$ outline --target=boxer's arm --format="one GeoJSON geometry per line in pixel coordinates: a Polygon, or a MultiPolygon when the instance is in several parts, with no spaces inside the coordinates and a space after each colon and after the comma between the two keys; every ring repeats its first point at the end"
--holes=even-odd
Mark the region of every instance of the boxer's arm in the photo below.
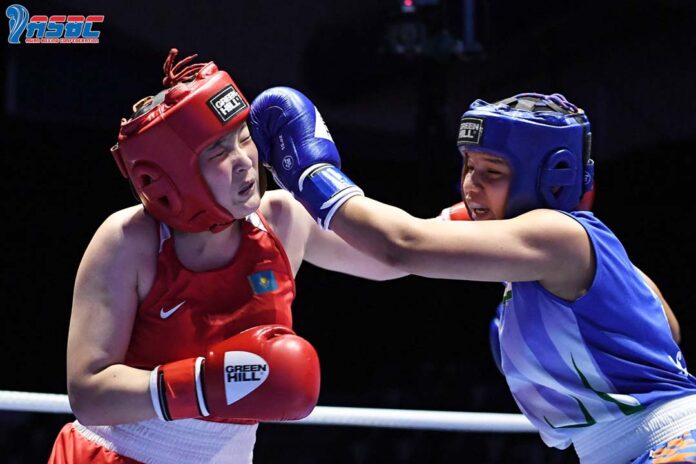
{"type": "Polygon", "coordinates": [[[508,220],[486,221],[437,221],[417,219],[402,210],[365,197],[355,197],[349,199],[336,213],[331,228],[351,245],[388,265],[410,273],[427,277],[482,281],[520,281],[539,280],[552,285],[558,283],[573,288],[582,286],[570,284],[577,280],[584,280],[593,273],[593,257],[589,240],[583,228],[574,220],[560,213],[549,210],[536,210],[508,220]]]}
{"type": "Polygon", "coordinates": [[[303,94],[291,88],[274,88],[263,92],[251,103],[250,130],[259,151],[259,159],[271,168],[280,185],[293,193],[323,228],[332,230],[357,249],[391,267],[428,277],[491,281],[509,280],[513,281],[536,280],[559,296],[565,298],[577,298],[586,288],[594,271],[594,258],[589,239],[582,226],[571,218],[550,210],[537,210],[507,221],[453,222],[419,220],[396,208],[362,197],[363,193],[340,169],[341,163],[337,150],[314,104],[303,94]],[[334,227],[332,221],[340,215],[340,223],[334,227]]]}
{"type": "Polygon", "coordinates": [[[396,279],[410,274],[381,262],[357,250],[349,245],[342,239],[332,232],[323,230],[308,216],[312,223],[312,232],[308,241],[305,257],[305,261],[322,268],[372,280],[381,281],[396,279]]]}
{"type": "Polygon", "coordinates": [[[156,417],[152,404],[149,389],[149,372],[122,365],[129,342],[137,307],[137,264],[142,258],[142,249],[138,245],[147,240],[146,222],[142,219],[134,219],[130,209],[113,214],[101,225],[86,250],[77,273],[69,332],[67,359],[68,393],[73,412],[83,424],[113,424],[139,421],[156,417]]]}
{"type": "Polygon", "coordinates": [[[681,342],[680,326],[678,321],[670,306],[665,299],[656,284],[644,273],[640,269],[636,267],[636,269],[661,302],[666,317],[670,327],[673,338],[677,343],[681,342]]]}
{"type": "Polygon", "coordinates": [[[348,274],[372,280],[388,280],[402,277],[408,274],[403,271],[379,261],[372,257],[353,248],[333,232],[324,230],[318,225],[301,204],[294,199],[290,193],[282,190],[275,190],[265,193],[262,205],[262,211],[283,243],[291,262],[295,261],[294,268],[295,273],[302,260],[325,269],[348,274]]]}

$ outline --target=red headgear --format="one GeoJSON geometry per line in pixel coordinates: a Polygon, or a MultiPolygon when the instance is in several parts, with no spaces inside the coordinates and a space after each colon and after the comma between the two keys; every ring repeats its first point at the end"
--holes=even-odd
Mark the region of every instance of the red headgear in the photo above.
{"type": "Polygon", "coordinates": [[[249,115],[249,104],[228,74],[219,70],[213,62],[185,66],[198,55],[188,57],[172,66],[178,51],[172,48],[164,65],[165,77],[162,82],[168,89],[138,102],[134,107],[135,114],[128,120],[122,119],[118,142],[111,151],[122,174],[130,179],[146,210],[157,219],[176,229],[187,232],[221,231],[233,222],[234,218],[228,210],[216,202],[200,172],[198,165],[198,155],[207,147],[240,125],[249,115]]]}

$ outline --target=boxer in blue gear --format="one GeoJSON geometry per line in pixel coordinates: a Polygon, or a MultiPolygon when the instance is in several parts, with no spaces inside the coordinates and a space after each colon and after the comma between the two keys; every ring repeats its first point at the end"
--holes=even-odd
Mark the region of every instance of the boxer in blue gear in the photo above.
{"type": "MultiPolygon", "coordinates": [[[[494,103],[476,101],[462,117],[457,145],[463,158],[462,195],[473,221],[432,221],[415,218],[404,211],[360,195],[349,197],[334,213],[329,227],[354,247],[404,272],[434,278],[505,282],[499,333],[502,370],[518,406],[536,427],[547,445],[563,449],[573,445],[582,464],[696,462],[692,432],[696,427],[696,383],[677,344],[679,330],[675,317],[654,283],[633,264],[617,236],[589,211],[574,211],[592,184],[593,163],[590,157],[590,123],[585,113],[560,95],[522,94],[494,103]]],[[[297,158],[305,171],[323,159],[315,153],[307,155],[298,149],[297,158]]],[[[273,154],[278,140],[269,138],[270,155],[259,155],[278,171],[281,160],[273,154]]],[[[337,155],[332,147],[330,163],[338,171],[337,155]]]]}

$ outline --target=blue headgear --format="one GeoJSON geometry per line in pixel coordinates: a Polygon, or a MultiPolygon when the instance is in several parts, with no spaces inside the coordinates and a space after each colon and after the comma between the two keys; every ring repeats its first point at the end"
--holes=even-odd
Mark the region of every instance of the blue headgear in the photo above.
{"type": "Polygon", "coordinates": [[[594,176],[594,164],[590,157],[591,140],[590,123],[583,110],[570,103],[560,94],[547,95],[532,93],[523,93],[495,103],[488,103],[482,100],[476,100],[462,116],[457,144],[461,152],[471,148],[477,148],[503,158],[510,164],[512,175],[504,217],[509,218],[537,208],[548,208],[569,211],[575,209],[584,193],[591,190],[594,176]]]}

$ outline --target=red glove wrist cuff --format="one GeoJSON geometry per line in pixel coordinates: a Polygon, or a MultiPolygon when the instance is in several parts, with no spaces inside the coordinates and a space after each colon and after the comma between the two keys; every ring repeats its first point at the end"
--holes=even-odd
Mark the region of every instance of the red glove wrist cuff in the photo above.
{"type": "Polygon", "coordinates": [[[201,383],[201,374],[204,358],[191,358],[165,364],[154,369],[150,379],[150,389],[154,408],[160,418],[167,421],[178,419],[200,417],[209,415],[203,395],[201,383]]]}

